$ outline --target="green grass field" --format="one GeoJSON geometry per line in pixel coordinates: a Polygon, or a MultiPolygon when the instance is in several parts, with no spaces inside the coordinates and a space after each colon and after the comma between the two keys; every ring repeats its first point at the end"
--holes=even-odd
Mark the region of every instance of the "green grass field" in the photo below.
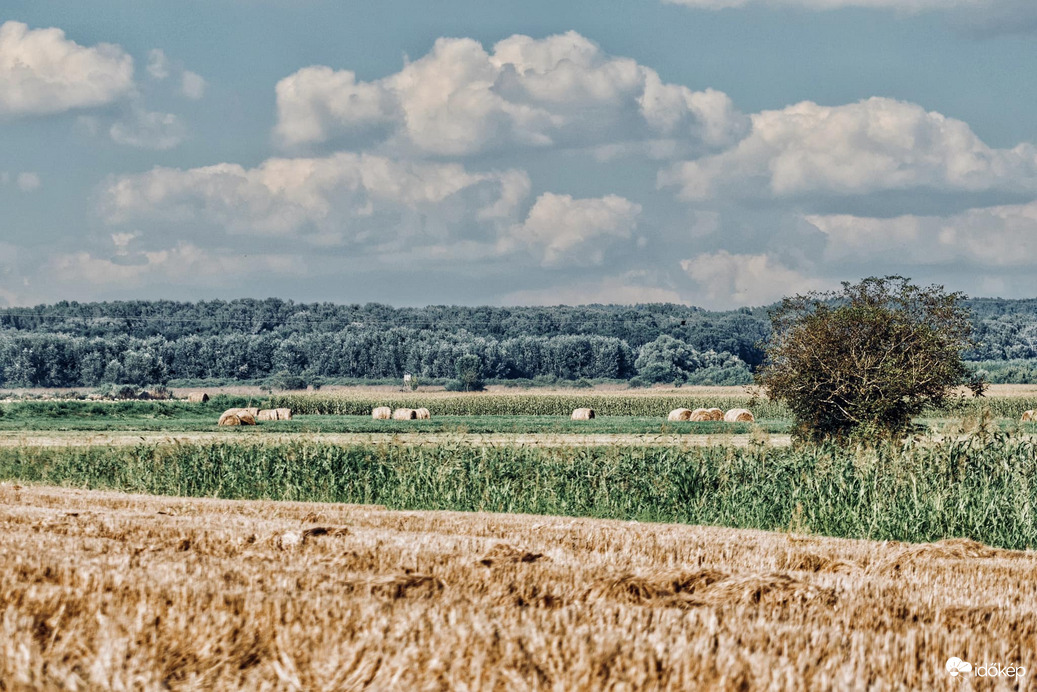
{"type": "Polygon", "coordinates": [[[127,414],[117,416],[71,415],[58,416],[8,415],[0,418],[0,431],[76,432],[111,432],[132,431],[177,433],[218,431],[229,435],[276,433],[418,433],[535,434],[539,433],[568,434],[688,434],[749,433],[756,427],[771,433],[789,432],[789,422],[780,420],[759,421],[755,424],[711,422],[668,422],[655,417],[618,416],[597,418],[591,421],[572,421],[566,416],[445,416],[427,420],[414,421],[374,420],[369,416],[312,415],[295,417],[290,421],[271,421],[244,428],[218,428],[215,416],[208,412],[189,412],[168,415],[143,412],[137,415],[127,414]]]}
{"type": "MultiPolygon", "coordinates": [[[[69,401],[19,401],[0,404],[0,431],[110,432],[129,431],[178,433],[216,431],[219,414],[228,407],[289,405],[296,412],[293,421],[265,422],[247,431],[222,430],[229,434],[279,432],[308,433],[394,433],[398,432],[556,434],[628,434],[632,435],[746,433],[758,428],[769,433],[788,433],[792,426],[787,410],[778,404],[741,397],[678,397],[674,395],[615,394],[581,397],[564,394],[478,394],[474,395],[389,393],[375,396],[365,393],[356,396],[298,395],[261,399],[222,395],[203,405],[177,401],[133,401],[111,402],[69,401]],[[665,413],[676,407],[750,408],[757,415],[757,424],[667,422],[665,413]],[[426,421],[374,421],[368,413],[376,405],[429,407],[434,417],[426,421]],[[582,402],[594,407],[599,416],[593,421],[570,421],[568,412],[582,402]]],[[[1037,400],[1021,397],[956,400],[944,410],[928,411],[915,422],[936,431],[952,431],[955,426],[966,430],[986,412],[1000,429],[1034,431],[1032,424],[1020,426],[1017,422],[1022,411],[1037,407],[1037,400]]]]}

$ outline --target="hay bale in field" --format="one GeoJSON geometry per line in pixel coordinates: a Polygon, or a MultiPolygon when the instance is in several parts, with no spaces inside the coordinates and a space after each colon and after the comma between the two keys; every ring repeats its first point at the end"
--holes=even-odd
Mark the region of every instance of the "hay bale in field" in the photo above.
{"type": "Polygon", "coordinates": [[[207,393],[203,392],[192,392],[188,394],[188,403],[205,403],[209,401],[209,397],[207,393]]]}
{"type": "Polygon", "coordinates": [[[395,409],[392,415],[392,420],[412,420],[417,418],[417,413],[414,409],[406,408],[395,409]]]}
{"type": "Polygon", "coordinates": [[[377,407],[372,410],[372,418],[376,420],[388,420],[392,418],[392,409],[388,407],[377,407]]]}
{"type": "Polygon", "coordinates": [[[753,415],[749,410],[741,408],[736,408],[725,412],[723,420],[726,422],[754,422],[755,419],[753,415]]]}
{"type": "Polygon", "coordinates": [[[587,408],[580,408],[573,410],[571,416],[571,420],[590,420],[595,418],[595,413],[593,409],[587,408]]]}
{"type": "Polygon", "coordinates": [[[718,408],[710,408],[706,410],[709,416],[706,420],[713,421],[724,421],[724,411],[718,408]]]}
{"type": "Polygon", "coordinates": [[[415,410],[416,415],[416,419],[423,420],[427,420],[431,418],[430,411],[426,408],[420,408],[415,410]]]}
{"type": "Polygon", "coordinates": [[[688,420],[695,422],[704,422],[713,420],[708,410],[704,408],[696,408],[691,414],[688,420]]]}
{"type": "Polygon", "coordinates": [[[1021,422],[1032,422],[1037,421],[1037,411],[1033,410],[1027,410],[1022,414],[1021,418],[1021,422]]]}
{"type": "Polygon", "coordinates": [[[277,414],[277,420],[292,420],[292,410],[289,408],[278,408],[274,410],[277,414]]]}
{"type": "Polygon", "coordinates": [[[253,409],[229,409],[221,415],[218,425],[256,425],[256,415],[252,414],[253,409]]]}
{"type": "Polygon", "coordinates": [[[667,421],[686,421],[690,419],[693,412],[689,409],[683,408],[678,408],[670,411],[667,417],[667,421]]]}
{"type": "Polygon", "coordinates": [[[260,410],[256,418],[257,421],[274,421],[278,420],[278,414],[276,410],[260,410]]]}

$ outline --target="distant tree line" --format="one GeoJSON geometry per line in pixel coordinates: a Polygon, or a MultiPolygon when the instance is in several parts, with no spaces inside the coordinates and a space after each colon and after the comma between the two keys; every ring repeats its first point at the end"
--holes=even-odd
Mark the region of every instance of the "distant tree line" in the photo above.
{"type": "Polygon", "coordinates": [[[89,303],[63,302],[31,308],[0,309],[0,335],[6,331],[61,334],[86,337],[162,337],[172,342],[188,336],[271,335],[283,338],[293,335],[338,333],[348,330],[388,330],[394,327],[445,334],[460,333],[502,341],[523,336],[551,337],[569,335],[613,337],[625,342],[635,350],[665,334],[683,341],[696,351],[728,351],[754,367],[762,361],[763,353],[758,344],[770,331],[766,308],[716,312],[675,304],[651,304],[630,306],[598,305],[575,307],[490,307],[432,306],[421,308],[397,308],[380,304],[296,303],[279,299],[227,301],[174,302],[170,301],[137,301],[89,303]]]}
{"type": "MultiPolygon", "coordinates": [[[[127,336],[85,337],[58,334],[6,333],[0,336],[0,386],[71,387],[109,383],[160,384],[173,379],[230,379],[247,381],[284,373],[303,376],[303,381],[316,378],[394,378],[409,373],[426,378],[455,378],[459,359],[474,356],[479,364],[478,379],[514,379],[546,376],[562,379],[629,379],[637,374],[635,351],[621,339],[594,335],[528,336],[500,340],[464,333],[453,334],[395,327],[387,330],[353,329],[334,333],[270,335],[189,336],[174,340],[157,337],[140,338],[127,336]]],[[[645,361],[650,373],[664,371],[647,380],[738,384],[751,381],[749,366],[730,353],[697,352],[684,345],[683,359],[671,368],[645,361]]]]}
{"type": "MultiPolygon", "coordinates": [[[[269,299],[195,302],[145,301],[94,303],[61,302],[53,305],[0,310],[0,386],[94,386],[105,383],[159,384],[176,379],[256,380],[285,372],[294,376],[338,378],[396,378],[408,373],[427,378],[456,378],[458,359],[469,354],[480,359],[480,378],[500,380],[546,377],[565,379],[634,379],[643,383],[740,384],[751,381],[751,372],[763,362],[762,342],[771,333],[767,308],[715,312],[674,304],[625,306],[597,305],[574,307],[457,307],[395,308],[380,304],[342,305],[269,299]]],[[[969,301],[977,346],[965,355],[972,361],[1037,360],[1037,300],[976,299],[969,301]]],[[[1002,371],[1009,380],[1014,372],[1031,374],[1031,368],[1019,365],[1002,371]]]]}

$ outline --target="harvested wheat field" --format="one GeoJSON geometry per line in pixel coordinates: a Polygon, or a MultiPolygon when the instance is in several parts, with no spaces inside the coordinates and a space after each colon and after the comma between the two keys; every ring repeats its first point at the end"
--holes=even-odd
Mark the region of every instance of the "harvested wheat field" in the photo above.
{"type": "Polygon", "coordinates": [[[163,498],[7,484],[0,484],[0,628],[0,689],[267,689],[302,690],[859,689],[968,689],[968,682],[950,677],[944,665],[951,656],[979,665],[1026,666],[1026,675],[988,680],[1000,689],[1027,689],[1037,648],[1037,554],[997,550],[964,540],[925,545],[876,543],[727,529],[534,516],[390,511],[377,507],[163,498]]]}

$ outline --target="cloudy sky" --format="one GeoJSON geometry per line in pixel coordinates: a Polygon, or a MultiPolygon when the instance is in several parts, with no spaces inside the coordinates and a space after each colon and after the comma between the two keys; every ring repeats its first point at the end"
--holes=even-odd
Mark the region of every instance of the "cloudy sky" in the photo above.
{"type": "Polygon", "coordinates": [[[1037,296],[1037,3],[1032,0],[768,0],[514,1],[166,0],[3,0],[0,26],[0,307],[69,299],[277,297],[342,302],[513,304],[679,302],[717,308],[765,304],[785,294],[893,272],[982,296],[1037,296]]]}

